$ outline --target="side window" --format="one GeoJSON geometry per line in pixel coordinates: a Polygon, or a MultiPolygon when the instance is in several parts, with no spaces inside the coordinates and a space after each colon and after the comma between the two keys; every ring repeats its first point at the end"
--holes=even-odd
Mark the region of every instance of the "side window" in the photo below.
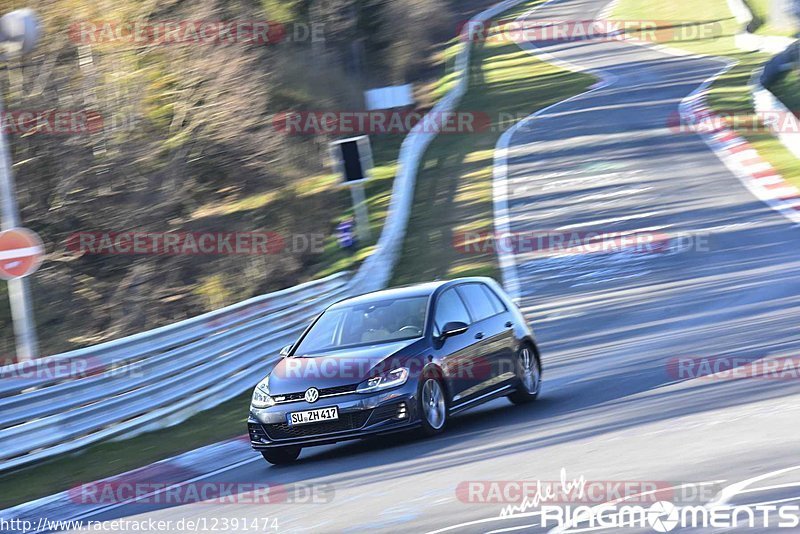
{"type": "Polygon", "coordinates": [[[491,317],[497,314],[493,305],[488,296],[480,284],[474,283],[465,284],[458,287],[458,291],[464,299],[473,318],[478,321],[491,317]]]}
{"type": "Polygon", "coordinates": [[[454,289],[448,289],[440,295],[437,301],[434,319],[436,328],[439,332],[448,322],[462,322],[467,324],[471,323],[470,317],[462,300],[454,289]]]}
{"type": "Polygon", "coordinates": [[[485,285],[481,284],[480,286],[487,295],[491,303],[494,308],[496,315],[507,311],[507,309],[505,305],[502,301],[496,294],[494,291],[485,285]]]}

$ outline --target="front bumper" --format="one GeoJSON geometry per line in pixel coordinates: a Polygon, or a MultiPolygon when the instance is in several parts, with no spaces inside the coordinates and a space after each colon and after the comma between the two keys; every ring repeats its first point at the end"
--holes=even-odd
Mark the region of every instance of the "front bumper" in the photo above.
{"type": "Polygon", "coordinates": [[[302,401],[279,404],[263,410],[251,409],[248,421],[248,429],[252,447],[257,450],[281,446],[306,446],[321,445],[366,437],[372,435],[400,431],[416,426],[419,421],[416,412],[416,388],[407,383],[399,388],[372,394],[351,394],[321,399],[313,404],[302,401]],[[289,413],[331,407],[338,406],[339,420],[292,426],[287,423],[289,413]]]}

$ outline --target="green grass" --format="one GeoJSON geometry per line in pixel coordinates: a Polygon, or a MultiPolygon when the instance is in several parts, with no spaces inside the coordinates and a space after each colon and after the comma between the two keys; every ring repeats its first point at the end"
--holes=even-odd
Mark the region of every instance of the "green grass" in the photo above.
{"type": "MultiPolygon", "coordinates": [[[[740,27],[730,12],[726,0],[709,0],[699,3],[694,0],[675,0],[668,2],[657,0],[621,0],[614,13],[614,18],[640,20],[671,20],[682,21],[690,26],[716,23],[720,25],[721,34],[713,38],[673,41],[661,43],[695,53],[729,58],[739,62],[712,85],[708,97],[709,105],[716,111],[726,114],[753,115],[754,111],[749,83],[754,72],[770,59],[770,55],[758,52],[744,52],[735,45],[734,37],[740,27]]],[[[755,131],[739,131],[784,178],[800,186],[800,162],[771,133],[755,131]]],[[[766,0],[754,0],[751,4],[765,10],[766,0]]],[[[763,31],[767,31],[769,27],[762,27],[763,31]]]]}
{"type": "MultiPolygon", "coordinates": [[[[279,214],[278,219],[284,220],[295,214],[313,211],[315,219],[326,221],[330,231],[326,232],[324,250],[303,273],[305,279],[320,278],[339,271],[355,269],[372,250],[386,218],[394,176],[396,172],[399,149],[403,139],[402,135],[393,134],[389,135],[372,135],[370,140],[373,154],[372,178],[367,184],[365,190],[372,238],[367,243],[360,243],[356,251],[342,250],[337,243],[337,238],[333,230],[341,218],[354,216],[350,191],[338,184],[336,176],[327,174],[293,180],[284,188],[256,193],[198,206],[192,212],[190,217],[193,221],[232,220],[242,219],[253,213],[264,213],[279,214]]],[[[222,306],[241,300],[240,296],[233,295],[222,306]]],[[[296,222],[301,228],[305,219],[301,217],[296,222]]]]}
{"type": "MultiPolygon", "coordinates": [[[[401,143],[403,139],[403,135],[371,135],[371,142],[374,166],[371,179],[365,185],[365,195],[369,216],[371,239],[365,243],[359,243],[357,252],[342,250],[339,246],[335,235],[330,235],[326,238],[324,251],[318,259],[313,271],[313,278],[320,278],[344,270],[354,270],[373,250],[381,231],[387,215],[394,178],[397,171],[397,160],[401,143]]],[[[339,194],[346,197],[345,204],[348,208],[336,215],[337,219],[343,217],[353,217],[353,208],[349,190],[333,183],[332,187],[340,188],[339,194]]]]}
{"type": "MultiPolygon", "coordinates": [[[[485,113],[492,119],[491,128],[476,133],[439,135],[425,153],[416,185],[414,202],[401,259],[393,275],[392,284],[403,284],[439,278],[480,275],[498,277],[497,257],[492,253],[467,255],[456,250],[453,244],[454,237],[463,232],[493,232],[493,212],[492,189],[494,148],[501,134],[517,121],[500,121],[504,117],[522,118],[572,95],[586,91],[596,80],[592,76],[565,71],[550,64],[540,61],[513,42],[490,41],[478,49],[473,57],[469,89],[460,106],[460,110],[485,113]]],[[[506,21],[538,4],[539,0],[526,3],[502,17],[506,21]]],[[[447,55],[451,58],[455,51],[455,43],[447,55]]]]}

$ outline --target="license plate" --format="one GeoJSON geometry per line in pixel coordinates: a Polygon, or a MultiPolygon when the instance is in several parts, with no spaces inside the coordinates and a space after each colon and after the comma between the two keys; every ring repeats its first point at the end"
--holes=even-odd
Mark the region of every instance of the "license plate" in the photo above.
{"type": "Polygon", "coordinates": [[[327,421],[338,420],[338,407],[334,406],[332,407],[324,408],[300,412],[295,412],[288,414],[287,419],[289,426],[301,425],[327,421]]]}

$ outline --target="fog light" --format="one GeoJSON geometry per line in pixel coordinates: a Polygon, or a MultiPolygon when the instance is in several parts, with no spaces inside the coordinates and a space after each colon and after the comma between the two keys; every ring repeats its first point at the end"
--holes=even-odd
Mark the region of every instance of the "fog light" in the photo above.
{"type": "Polygon", "coordinates": [[[405,419],[407,416],[407,408],[406,403],[400,403],[398,406],[398,410],[396,415],[395,418],[398,419],[405,419]]]}

